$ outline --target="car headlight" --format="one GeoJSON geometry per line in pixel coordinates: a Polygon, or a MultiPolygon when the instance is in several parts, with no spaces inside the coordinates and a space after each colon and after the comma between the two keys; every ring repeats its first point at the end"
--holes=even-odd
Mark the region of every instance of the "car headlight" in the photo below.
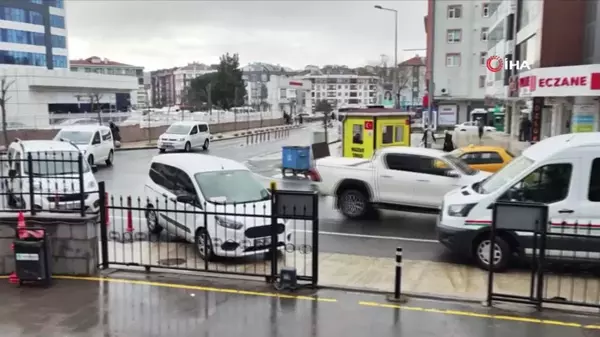
{"type": "Polygon", "coordinates": [[[180,138],[179,141],[184,141],[186,139],[184,138],[180,138]]]}
{"type": "Polygon", "coordinates": [[[449,216],[460,217],[466,217],[470,211],[476,204],[474,203],[472,204],[468,204],[450,205],[448,208],[448,214],[449,216]]]}
{"type": "Polygon", "coordinates": [[[242,223],[216,216],[215,215],[215,220],[217,224],[217,225],[230,229],[238,230],[245,226],[242,223]]]}
{"type": "Polygon", "coordinates": [[[89,190],[94,190],[98,187],[97,186],[96,182],[92,181],[91,181],[87,184],[86,189],[89,190]]]}

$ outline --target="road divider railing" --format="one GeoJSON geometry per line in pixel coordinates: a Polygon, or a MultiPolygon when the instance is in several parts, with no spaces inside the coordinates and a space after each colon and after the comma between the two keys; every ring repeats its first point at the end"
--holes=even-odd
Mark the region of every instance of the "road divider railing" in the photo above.
{"type": "Polygon", "coordinates": [[[281,128],[277,128],[264,130],[259,130],[255,132],[250,131],[246,133],[246,145],[250,145],[262,143],[267,142],[273,140],[277,140],[281,139],[288,138],[290,134],[290,130],[296,127],[285,127],[281,128]]]}

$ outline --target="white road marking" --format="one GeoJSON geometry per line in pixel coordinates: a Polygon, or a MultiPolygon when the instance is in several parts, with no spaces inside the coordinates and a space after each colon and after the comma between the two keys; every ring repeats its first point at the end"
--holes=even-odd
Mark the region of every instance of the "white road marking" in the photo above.
{"type": "MultiPolygon", "coordinates": [[[[321,235],[356,238],[373,239],[387,240],[402,241],[412,242],[427,243],[438,243],[438,240],[430,239],[423,239],[406,237],[388,236],[361,234],[338,232],[320,231],[319,234],[321,235]]],[[[140,221],[145,221],[146,218],[132,217],[132,221],[134,225],[140,221]]],[[[295,229],[294,232],[312,233],[312,230],[305,230],[295,229]]],[[[123,220],[127,218],[119,216],[113,216],[109,220],[115,219],[119,219],[123,220]]]]}

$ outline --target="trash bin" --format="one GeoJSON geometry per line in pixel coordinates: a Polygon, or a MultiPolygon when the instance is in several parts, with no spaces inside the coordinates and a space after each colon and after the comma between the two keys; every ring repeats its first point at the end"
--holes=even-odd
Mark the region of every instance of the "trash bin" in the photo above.
{"type": "Polygon", "coordinates": [[[282,170],[291,170],[295,172],[302,171],[308,171],[310,168],[310,147],[306,146],[284,146],[282,149],[282,170]]]}
{"type": "Polygon", "coordinates": [[[51,247],[49,238],[46,233],[45,229],[41,228],[26,228],[26,230],[32,230],[43,231],[44,235],[40,238],[30,237],[23,239],[16,239],[14,242],[15,272],[20,284],[27,283],[35,283],[49,286],[52,282],[52,268],[51,264],[52,258],[51,247]]]}

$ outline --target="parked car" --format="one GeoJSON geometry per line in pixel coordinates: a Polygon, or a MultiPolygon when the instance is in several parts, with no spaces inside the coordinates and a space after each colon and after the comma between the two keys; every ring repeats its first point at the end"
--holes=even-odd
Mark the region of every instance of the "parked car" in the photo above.
{"type": "Polygon", "coordinates": [[[97,119],[89,118],[69,118],[71,119],[66,119],[59,123],[58,125],[62,127],[64,126],[81,125],[99,125],[99,124],[97,119]]]}
{"type": "MultiPolygon", "coordinates": [[[[466,132],[477,133],[478,131],[478,125],[479,125],[477,121],[468,121],[461,124],[456,125],[454,131],[457,132],[466,132]]],[[[490,126],[484,126],[484,132],[495,132],[497,128],[490,126]]]]}
{"type": "Polygon", "coordinates": [[[504,148],[491,146],[483,146],[469,145],[469,146],[454,150],[450,154],[462,160],[474,169],[493,173],[499,170],[512,160],[515,156],[510,152],[504,148]]]}
{"type": "MultiPolygon", "coordinates": [[[[515,159],[488,179],[455,189],[445,195],[437,225],[438,240],[453,252],[474,259],[481,268],[490,269],[490,253],[489,226],[492,220],[492,206],[497,200],[504,201],[544,203],[548,206],[548,217],[546,245],[545,257],[552,259],[570,259],[592,261],[600,260],[600,212],[598,206],[600,202],[600,133],[577,133],[557,136],[545,139],[524,150],[523,154],[515,159]]],[[[534,241],[532,232],[499,231],[496,235],[494,249],[494,269],[500,271],[509,267],[513,256],[526,257],[533,254],[534,241]]]]}
{"type": "Polygon", "coordinates": [[[71,142],[80,149],[89,165],[93,166],[100,162],[104,161],[107,166],[112,166],[114,162],[114,143],[112,133],[109,127],[97,125],[76,125],[66,127],[60,130],[54,138],[54,140],[63,140],[71,142]]]}
{"type": "Polygon", "coordinates": [[[487,177],[490,173],[474,170],[461,160],[443,151],[432,149],[408,147],[389,147],[378,150],[371,159],[328,157],[316,160],[316,175],[320,181],[317,185],[321,194],[337,197],[336,204],[344,215],[350,218],[362,218],[375,208],[398,209],[437,213],[445,193],[457,187],[480,181],[487,177]]]}
{"type": "Polygon", "coordinates": [[[206,122],[188,121],[184,121],[182,122],[175,122],[159,137],[157,145],[159,152],[163,153],[167,150],[182,150],[186,152],[191,152],[193,148],[202,147],[203,150],[208,150],[210,142],[210,131],[209,126],[206,122]]]}
{"type": "MultiPolygon", "coordinates": [[[[164,230],[173,235],[178,236],[194,244],[199,255],[204,259],[209,260],[215,256],[238,257],[268,252],[271,246],[271,194],[248,168],[242,164],[231,160],[208,155],[180,154],[172,153],[153,157],[144,190],[149,198],[145,215],[150,233],[158,234],[164,230]]],[[[278,245],[282,250],[291,238],[287,222],[280,220],[278,228],[278,245]]]]}
{"type": "MultiPolygon", "coordinates": [[[[80,151],[75,145],[69,142],[42,140],[28,140],[22,141],[18,139],[10,144],[7,151],[7,160],[2,160],[2,176],[7,178],[2,180],[3,195],[7,196],[7,206],[16,209],[29,209],[33,199],[33,207],[43,210],[58,211],[79,210],[81,206],[81,191],[79,181],[79,167],[78,158],[80,151]],[[30,153],[32,158],[32,166],[30,170],[27,159],[30,153]],[[34,190],[33,196],[29,195],[31,190],[34,190]]],[[[99,212],[99,203],[98,186],[91,167],[84,160],[82,171],[83,176],[84,204],[87,212],[95,213],[99,212]]]]}

